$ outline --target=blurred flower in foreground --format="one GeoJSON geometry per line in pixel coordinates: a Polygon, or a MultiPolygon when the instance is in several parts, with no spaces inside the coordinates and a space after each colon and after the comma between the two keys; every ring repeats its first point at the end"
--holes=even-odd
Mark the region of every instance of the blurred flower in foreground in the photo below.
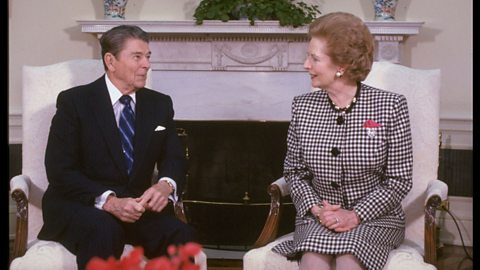
{"type": "Polygon", "coordinates": [[[199,270],[200,266],[194,264],[194,256],[200,253],[202,247],[196,243],[190,242],[183,245],[178,246],[170,245],[167,250],[168,256],[157,257],[147,261],[143,254],[144,252],[142,247],[135,247],[130,253],[119,260],[117,260],[112,256],[106,260],[96,257],[92,258],[86,266],[86,270],[199,270]]]}

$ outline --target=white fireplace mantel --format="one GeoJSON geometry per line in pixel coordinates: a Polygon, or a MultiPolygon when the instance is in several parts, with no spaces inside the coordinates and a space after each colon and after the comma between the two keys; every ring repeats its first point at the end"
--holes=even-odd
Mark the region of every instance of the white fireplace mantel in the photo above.
{"type": "MultiPolygon", "coordinates": [[[[99,36],[113,27],[122,24],[132,24],[137,25],[150,34],[152,40],[166,41],[181,40],[215,42],[221,40],[260,39],[271,41],[274,39],[278,41],[281,40],[286,41],[275,48],[269,46],[267,50],[277,49],[276,56],[281,55],[282,52],[289,52],[289,46],[292,49],[298,49],[297,43],[306,43],[307,39],[307,32],[308,28],[305,26],[296,28],[279,26],[278,21],[262,21],[256,22],[253,26],[246,20],[224,22],[218,21],[206,21],[201,25],[196,25],[194,21],[153,21],[131,20],[81,20],[77,22],[81,25],[82,32],[95,34],[99,36]]],[[[395,21],[382,22],[380,21],[368,21],[366,24],[375,38],[377,47],[375,55],[375,61],[388,61],[396,63],[401,63],[401,54],[400,45],[409,36],[418,34],[423,22],[395,21]]],[[[232,65],[224,67],[213,64],[210,70],[225,69],[242,69],[232,65]]],[[[269,67],[273,70],[283,70],[290,63],[287,62],[269,67]]],[[[303,72],[303,68],[296,63],[292,63],[292,71],[297,69],[303,72]]],[[[258,49],[260,48],[244,48],[244,52],[258,49]]],[[[251,59],[251,62],[260,61],[262,57],[251,59]]],[[[197,66],[197,68],[204,69],[203,65],[197,66]]],[[[304,53],[298,54],[303,57],[304,53]]],[[[263,55],[263,59],[268,55],[263,55]]]]}
{"type": "MultiPolygon", "coordinates": [[[[218,21],[206,21],[201,25],[196,25],[194,21],[168,21],[96,20],[94,21],[79,21],[83,33],[93,34],[99,37],[113,27],[122,24],[131,24],[139,26],[149,34],[150,41],[149,46],[152,53],[150,60],[152,72],[152,88],[170,95],[175,103],[175,119],[196,120],[255,120],[288,121],[290,117],[290,108],[293,97],[311,90],[311,81],[303,66],[308,44],[307,27],[280,27],[277,21],[267,21],[257,22],[252,26],[245,20],[224,22],[218,21]]],[[[400,43],[405,41],[406,37],[417,34],[423,22],[366,22],[376,40],[376,60],[400,62],[400,43]]]]}

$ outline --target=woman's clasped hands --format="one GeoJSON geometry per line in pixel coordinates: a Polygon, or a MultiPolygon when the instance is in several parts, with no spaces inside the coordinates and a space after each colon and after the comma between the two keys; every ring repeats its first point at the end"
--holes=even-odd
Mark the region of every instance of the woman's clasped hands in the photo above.
{"type": "Polygon", "coordinates": [[[351,230],[358,226],[360,223],[360,219],[354,210],[350,210],[344,209],[339,205],[334,205],[324,200],[321,204],[313,206],[310,211],[318,220],[322,225],[331,230],[338,232],[343,232],[351,230]]]}

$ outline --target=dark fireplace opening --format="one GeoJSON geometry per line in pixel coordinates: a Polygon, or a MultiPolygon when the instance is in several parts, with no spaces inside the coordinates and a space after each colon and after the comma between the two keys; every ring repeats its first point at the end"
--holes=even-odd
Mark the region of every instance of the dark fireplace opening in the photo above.
{"type": "MultiPolygon", "coordinates": [[[[284,159],[286,150],[286,139],[289,122],[285,121],[240,121],[234,120],[200,121],[176,120],[177,128],[184,129],[189,164],[187,185],[184,194],[184,205],[188,221],[196,230],[198,234],[198,242],[206,247],[212,248],[236,250],[248,250],[259,235],[262,229],[269,211],[270,203],[270,197],[267,192],[267,188],[270,183],[282,176],[284,159]]],[[[280,224],[279,233],[283,234],[294,230],[294,209],[288,196],[285,200],[284,214],[292,218],[281,219],[286,222],[280,224]]]]}

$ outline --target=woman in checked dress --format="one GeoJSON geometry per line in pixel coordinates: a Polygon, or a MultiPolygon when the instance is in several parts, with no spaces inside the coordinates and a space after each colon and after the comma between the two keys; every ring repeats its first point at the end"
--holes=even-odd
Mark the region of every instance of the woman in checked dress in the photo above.
{"type": "Polygon", "coordinates": [[[412,148],[407,103],[404,96],[368,86],[362,83],[370,71],[373,60],[374,42],[372,36],[362,20],[352,14],[336,12],[321,16],[309,26],[310,41],[304,66],[311,76],[312,86],[320,90],[295,97],[292,104],[292,113],[287,142],[288,147],[284,165],[284,176],[291,190],[291,196],[297,211],[293,241],[284,242],[274,247],[274,251],[299,262],[300,269],[330,269],[334,263],[337,269],[383,269],[390,251],[399,246],[404,238],[405,228],[405,216],[400,203],[412,187],[412,148]]]}

